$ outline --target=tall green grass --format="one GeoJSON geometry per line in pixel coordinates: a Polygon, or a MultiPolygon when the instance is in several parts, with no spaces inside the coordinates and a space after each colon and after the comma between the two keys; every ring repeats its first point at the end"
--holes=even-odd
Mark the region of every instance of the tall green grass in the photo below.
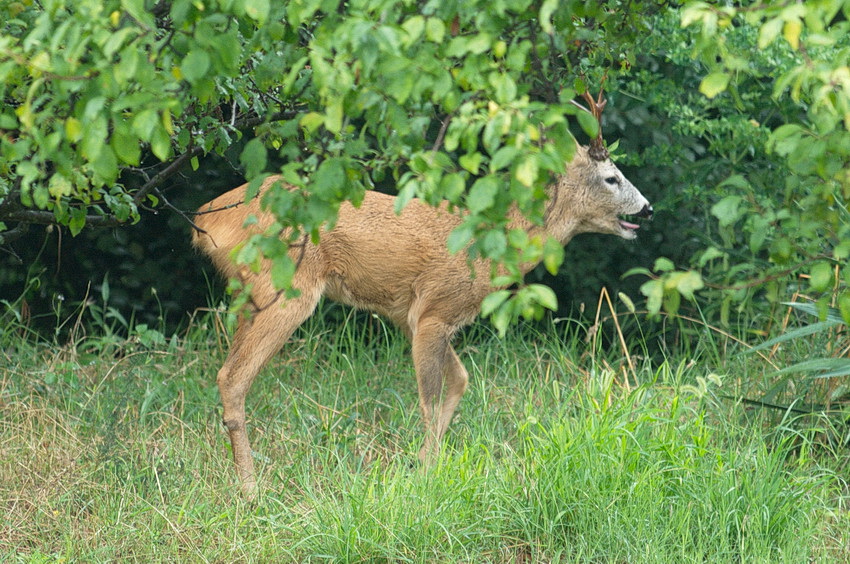
{"type": "Polygon", "coordinates": [[[243,500],[236,486],[213,377],[227,350],[220,316],[199,316],[185,334],[169,339],[134,332],[124,340],[90,331],[59,347],[7,329],[0,353],[0,498],[5,516],[0,531],[0,560],[15,562],[96,561],[299,562],[303,561],[524,562],[822,562],[850,560],[847,453],[820,440],[827,421],[788,413],[778,420],[721,398],[744,375],[764,373],[757,355],[732,355],[711,344],[650,356],[642,343],[631,343],[633,373],[620,346],[584,342],[585,328],[569,322],[517,329],[502,341],[481,325],[460,336],[456,346],[471,374],[471,385],[448,434],[444,457],[426,473],[415,462],[421,436],[414,375],[406,340],[376,317],[335,308],[309,321],[257,380],[249,398],[249,423],[262,489],[256,501],[243,500]]]}

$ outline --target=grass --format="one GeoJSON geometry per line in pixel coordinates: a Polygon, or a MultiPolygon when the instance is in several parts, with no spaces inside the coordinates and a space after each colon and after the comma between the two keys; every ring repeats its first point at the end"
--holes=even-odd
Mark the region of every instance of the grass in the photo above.
{"type": "Polygon", "coordinates": [[[262,489],[256,501],[244,501],[236,487],[213,377],[226,352],[225,338],[214,315],[196,321],[185,335],[169,340],[138,332],[129,340],[73,332],[70,344],[59,347],[6,331],[0,351],[0,499],[5,517],[0,528],[0,560],[14,562],[96,561],[285,562],[321,561],[510,562],[850,562],[850,525],[847,451],[823,438],[834,422],[821,417],[772,414],[722,399],[770,371],[759,356],[734,354],[716,333],[661,356],[649,354],[641,342],[631,344],[631,376],[621,347],[584,342],[585,329],[564,321],[539,330],[523,326],[501,341],[482,325],[460,336],[456,346],[471,374],[471,384],[448,435],[445,454],[435,469],[423,473],[414,460],[421,437],[413,370],[404,338],[374,317],[331,310],[311,321],[259,377],[249,397],[250,428],[262,489]]]}

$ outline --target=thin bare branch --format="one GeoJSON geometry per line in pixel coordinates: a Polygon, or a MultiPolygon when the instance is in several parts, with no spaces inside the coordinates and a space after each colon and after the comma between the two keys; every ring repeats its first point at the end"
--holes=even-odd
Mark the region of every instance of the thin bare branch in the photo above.
{"type": "Polygon", "coordinates": [[[437,152],[441,146],[445,137],[446,132],[452,118],[450,114],[442,120],[440,129],[434,144],[432,148],[432,152],[437,152]]]}
{"type": "Polygon", "coordinates": [[[151,178],[137,191],[133,198],[133,202],[138,206],[143,199],[153,190],[159,186],[163,181],[177,172],[187,161],[196,156],[204,152],[203,146],[193,146],[179,156],[166,167],[151,178]]]}

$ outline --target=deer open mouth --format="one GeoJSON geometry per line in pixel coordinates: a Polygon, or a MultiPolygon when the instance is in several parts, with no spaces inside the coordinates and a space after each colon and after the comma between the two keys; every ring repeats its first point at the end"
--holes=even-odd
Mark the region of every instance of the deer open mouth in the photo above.
{"type": "Polygon", "coordinates": [[[653,212],[652,207],[646,206],[638,212],[633,214],[622,214],[618,215],[618,223],[622,231],[623,236],[627,238],[632,238],[636,237],[636,231],[640,228],[640,224],[634,222],[646,219],[647,220],[652,218],[653,212]]]}
{"type": "MultiPolygon", "coordinates": [[[[623,217],[619,217],[618,222],[621,228],[628,231],[634,231],[640,228],[639,224],[629,222],[623,217]]],[[[624,216],[628,219],[631,219],[631,216],[624,216]]]]}

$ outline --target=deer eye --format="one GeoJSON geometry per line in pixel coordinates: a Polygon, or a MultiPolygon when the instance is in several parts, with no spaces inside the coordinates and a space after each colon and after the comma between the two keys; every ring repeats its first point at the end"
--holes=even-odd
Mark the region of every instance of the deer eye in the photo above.
{"type": "Polygon", "coordinates": [[[604,179],[604,181],[609,185],[614,186],[619,185],[619,180],[616,176],[611,176],[604,179]]]}

